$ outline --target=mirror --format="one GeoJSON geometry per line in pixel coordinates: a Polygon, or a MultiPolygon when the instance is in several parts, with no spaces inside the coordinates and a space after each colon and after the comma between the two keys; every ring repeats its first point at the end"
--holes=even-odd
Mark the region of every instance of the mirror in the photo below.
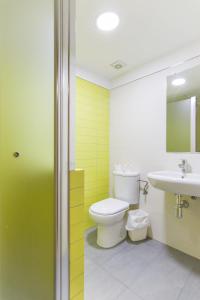
{"type": "Polygon", "coordinates": [[[168,77],[167,78],[167,136],[166,134],[167,142],[167,152],[200,152],[200,65],[168,77]]]}

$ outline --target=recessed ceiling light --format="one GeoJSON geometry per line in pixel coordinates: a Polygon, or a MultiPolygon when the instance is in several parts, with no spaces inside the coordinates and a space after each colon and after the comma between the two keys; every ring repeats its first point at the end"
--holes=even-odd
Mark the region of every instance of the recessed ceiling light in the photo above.
{"type": "Polygon", "coordinates": [[[101,14],[97,19],[96,23],[98,28],[101,30],[106,31],[111,31],[115,29],[119,24],[119,20],[120,22],[118,15],[112,12],[108,12],[101,14]]]}
{"type": "Polygon", "coordinates": [[[176,78],[172,81],[172,85],[176,86],[180,86],[185,84],[186,80],[183,78],[176,78]]]}

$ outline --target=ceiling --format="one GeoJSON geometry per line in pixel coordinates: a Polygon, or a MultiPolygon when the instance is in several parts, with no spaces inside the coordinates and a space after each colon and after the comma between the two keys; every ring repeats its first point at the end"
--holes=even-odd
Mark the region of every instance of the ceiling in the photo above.
{"type": "Polygon", "coordinates": [[[200,0],[77,0],[76,17],[77,22],[76,27],[76,41],[77,65],[82,68],[95,73],[107,79],[113,79],[135,68],[143,65],[156,59],[188,46],[192,43],[200,40],[200,0]],[[97,29],[96,24],[96,20],[97,16],[106,11],[112,11],[118,14],[120,18],[120,24],[118,28],[111,32],[103,32],[97,29]],[[116,60],[120,60],[127,64],[122,70],[114,70],[110,65],[116,60]]]}

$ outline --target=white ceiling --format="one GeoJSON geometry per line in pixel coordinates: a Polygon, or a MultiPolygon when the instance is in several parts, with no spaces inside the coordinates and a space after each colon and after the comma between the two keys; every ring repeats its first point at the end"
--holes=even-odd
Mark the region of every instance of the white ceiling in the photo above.
{"type": "Polygon", "coordinates": [[[76,39],[77,65],[108,79],[112,79],[121,75],[137,67],[145,64],[163,56],[168,55],[199,40],[200,38],[200,0],[77,0],[76,17],[77,15],[76,34],[76,39]],[[118,28],[111,32],[103,32],[98,30],[96,26],[96,19],[99,14],[107,11],[114,11],[120,16],[120,24],[118,28]],[[126,63],[126,67],[119,71],[114,69],[109,65],[117,60],[121,60],[126,63]]]}

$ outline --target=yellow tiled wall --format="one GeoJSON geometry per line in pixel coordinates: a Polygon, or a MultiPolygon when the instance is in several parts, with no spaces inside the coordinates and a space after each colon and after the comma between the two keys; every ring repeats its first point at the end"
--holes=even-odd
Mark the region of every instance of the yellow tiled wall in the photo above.
{"type": "Polygon", "coordinates": [[[84,205],[84,215],[85,229],[86,229],[94,225],[88,215],[88,210],[91,204],[108,197],[109,195],[109,92],[108,90],[83,79],[77,77],[77,90],[76,113],[76,166],[79,168],[84,169],[85,173],[84,205]]]}
{"type": "Polygon", "coordinates": [[[84,170],[75,170],[70,172],[70,300],[84,300],[84,216],[84,170]]]}

